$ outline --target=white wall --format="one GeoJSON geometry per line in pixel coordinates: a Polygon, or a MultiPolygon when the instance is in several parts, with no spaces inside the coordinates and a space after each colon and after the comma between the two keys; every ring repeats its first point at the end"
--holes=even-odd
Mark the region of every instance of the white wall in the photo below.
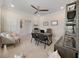
{"type": "Polygon", "coordinates": [[[0,9],[0,33],[1,31],[1,7],[0,9]]]}
{"type": "Polygon", "coordinates": [[[19,11],[12,9],[7,9],[7,11],[4,23],[4,31],[9,32],[18,32],[22,31],[20,32],[24,34],[27,33],[31,33],[33,25],[34,24],[38,24],[39,26],[39,28],[46,30],[48,28],[52,28],[53,31],[56,37],[57,38],[63,35],[65,30],[64,27],[65,29],[65,10],[56,12],[48,15],[42,16],[34,16],[28,15],[25,13],[21,11],[19,11]],[[52,20],[58,20],[58,25],[54,26],[50,26],[52,25],[50,24],[52,20]],[[22,19],[24,24],[23,23],[23,27],[24,28],[20,29],[20,22],[19,24],[20,20],[21,19],[22,19]],[[49,25],[47,26],[43,26],[43,23],[44,21],[48,21],[49,23],[49,25]],[[28,21],[27,22],[27,20],[28,20],[28,21]],[[30,22],[29,23],[29,21],[30,21],[30,22]]]}
{"type": "Polygon", "coordinates": [[[39,28],[46,30],[48,28],[52,28],[53,31],[56,37],[59,37],[63,35],[64,34],[65,20],[65,11],[59,11],[48,15],[42,16],[35,16],[27,15],[26,13],[19,11],[11,9],[7,9],[7,11],[4,23],[4,31],[9,32],[19,32],[20,30],[20,22],[19,24],[20,20],[21,19],[22,19],[24,24],[23,25],[23,29],[21,29],[22,31],[21,32],[25,31],[23,32],[26,33],[30,33],[32,30],[33,24],[38,24],[39,26],[39,28]],[[51,26],[51,21],[53,20],[58,20],[58,25],[54,26],[51,26]],[[49,23],[49,25],[47,26],[43,26],[43,22],[46,21],[50,22],[49,23]],[[27,20],[31,20],[32,22],[33,23],[26,21],[27,20]]]}
{"type": "Polygon", "coordinates": [[[27,26],[28,24],[26,24],[28,22],[26,21],[26,23],[25,23],[25,20],[30,20],[30,16],[26,14],[25,12],[19,11],[19,10],[11,9],[9,8],[7,9],[5,14],[6,16],[4,17],[5,19],[4,19],[4,24],[3,25],[4,25],[4,29],[3,30],[4,32],[21,32],[21,33],[30,33],[31,31],[27,31],[27,28],[29,30],[30,27],[31,27],[31,24],[30,27],[28,28],[28,26],[27,26]],[[20,29],[20,21],[22,19],[24,24],[22,29],[20,29]],[[26,28],[26,29],[25,28],[26,28]],[[24,31],[25,30],[25,31],[24,31]]]}
{"type": "Polygon", "coordinates": [[[65,10],[61,11],[59,11],[45,16],[34,16],[33,21],[33,23],[40,25],[38,27],[45,30],[48,28],[52,28],[53,31],[56,39],[58,39],[58,37],[60,37],[64,34],[65,30],[65,10]],[[51,26],[51,21],[53,20],[58,20],[58,25],[54,26],[51,26]],[[49,25],[47,26],[43,26],[43,22],[46,21],[50,22],[49,23],[49,25]]]}

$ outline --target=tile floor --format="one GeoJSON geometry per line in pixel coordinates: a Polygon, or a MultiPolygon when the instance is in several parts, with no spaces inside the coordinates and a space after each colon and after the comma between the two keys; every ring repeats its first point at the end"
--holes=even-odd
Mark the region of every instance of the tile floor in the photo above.
{"type": "Polygon", "coordinates": [[[54,48],[54,42],[55,44],[54,40],[53,43],[49,46],[46,47],[46,49],[44,49],[44,45],[42,44],[37,45],[39,46],[35,45],[35,41],[32,41],[31,43],[31,36],[21,36],[21,43],[16,45],[16,47],[12,46],[6,47],[2,49],[0,47],[0,58],[14,58],[15,54],[25,54],[23,55],[27,58],[47,58],[48,57],[48,53],[49,51],[53,52],[54,48]]]}

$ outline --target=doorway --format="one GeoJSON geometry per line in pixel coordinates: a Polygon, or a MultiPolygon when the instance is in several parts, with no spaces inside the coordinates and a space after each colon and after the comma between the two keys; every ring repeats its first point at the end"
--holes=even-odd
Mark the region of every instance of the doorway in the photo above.
{"type": "Polygon", "coordinates": [[[27,36],[30,35],[31,31],[32,33],[32,24],[31,20],[28,20],[24,19],[26,20],[21,20],[20,26],[23,26],[21,27],[20,28],[20,32],[23,36],[27,36]]]}

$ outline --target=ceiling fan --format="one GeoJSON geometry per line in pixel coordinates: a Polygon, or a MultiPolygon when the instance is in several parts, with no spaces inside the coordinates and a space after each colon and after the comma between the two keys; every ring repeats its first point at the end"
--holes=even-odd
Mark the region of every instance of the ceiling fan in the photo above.
{"type": "Polygon", "coordinates": [[[39,9],[39,6],[36,7],[33,5],[30,6],[32,7],[37,11],[33,14],[37,14],[38,12],[45,11],[50,11],[47,9],[39,9]]]}

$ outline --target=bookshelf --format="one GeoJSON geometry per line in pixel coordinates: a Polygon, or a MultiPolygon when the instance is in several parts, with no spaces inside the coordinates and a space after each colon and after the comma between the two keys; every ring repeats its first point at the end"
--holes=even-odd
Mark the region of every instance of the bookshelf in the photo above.
{"type": "Polygon", "coordinates": [[[72,47],[76,48],[76,42],[75,44],[76,40],[76,23],[77,25],[76,21],[75,17],[76,19],[76,1],[71,3],[70,3],[66,5],[66,27],[64,39],[64,46],[67,46],[72,47]],[[74,43],[73,44],[73,42],[74,42],[74,43]],[[71,46],[71,45],[72,45],[73,46],[71,46]]]}
{"type": "Polygon", "coordinates": [[[76,15],[76,2],[72,2],[72,3],[66,5],[66,17],[67,15],[66,27],[67,28],[71,27],[71,29],[70,29],[66,29],[66,33],[67,35],[67,31],[69,36],[69,34],[75,34],[76,21],[75,19],[76,15]],[[68,32],[68,30],[70,31],[71,30],[72,32],[68,32]]]}
{"type": "Polygon", "coordinates": [[[75,17],[76,23],[76,37],[77,35],[76,42],[76,47],[79,51],[79,0],[77,0],[76,4],[77,2],[76,9],[76,19],[75,17]]]}

